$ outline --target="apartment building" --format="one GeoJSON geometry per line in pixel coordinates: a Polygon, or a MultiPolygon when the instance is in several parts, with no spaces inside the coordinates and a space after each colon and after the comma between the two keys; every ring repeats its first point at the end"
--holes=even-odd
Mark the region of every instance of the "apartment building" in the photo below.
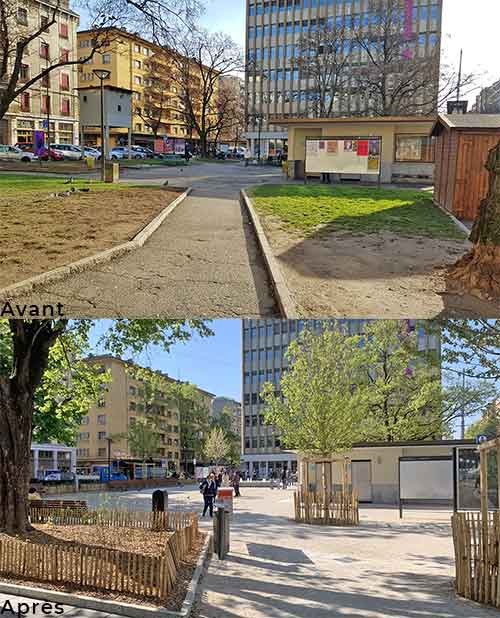
{"type": "MultiPolygon", "coordinates": [[[[256,475],[262,478],[267,477],[271,470],[280,470],[285,466],[294,473],[297,468],[297,457],[295,453],[284,450],[281,445],[279,432],[272,426],[265,423],[263,411],[264,406],[258,395],[264,382],[273,382],[279,392],[281,376],[288,368],[286,353],[288,345],[305,328],[319,333],[331,322],[319,320],[244,320],[242,328],[242,348],[243,352],[242,369],[242,468],[250,476],[256,475]]],[[[418,330],[420,349],[436,350],[440,354],[440,339],[427,333],[422,329],[418,330]]],[[[343,320],[339,323],[347,335],[363,334],[365,320],[343,320]]],[[[419,328],[415,321],[408,321],[408,329],[419,328]]]]}
{"type": "MultiPolygon", "coordinates": [[[[138,379],[131,370],[131,363],[109,355],[90,357],[89,362],[97,364],[105,372],[109,372],[112,381],[103,387],[102,397],[82,420],[77,437],[77,456],[79,465],[104,464],[108,459],[108,445],[110,441],[112,459],[133,460],[135,456],[130,451],[126,438],[122,437],[138,417],[143,417],[146,413],[154,415],[157,421],[160,446],[155,461],[170,469],[180,471],[181,455],[181,434],[179,412],[166,398],[165,392],[159,390],[155,392],[153,401],[146,401],[145,383],[138,379]]],[[[164,375],[165,383],[176,381],[164,375]]],[[[213,397],[213,395],[200,391],[205,396],[213,397]]]]}
{"type": "MultiPolygon", "coordinates": [[[[132,91],[132,140],[134,144],[153,147],[155,138],[168,137],[174,139],[184,139],[193,137],[186,127],[183,104],[179,87],[169,78],[172,68],[168,53],[164,48],[123,29],[113,29],[106,35],[109,40],[107,45],[99,47],[92,59],[79,67],[79,88],[99,87],[100,82],[93,72],[96,68],[110,70],[110,77],[105,82],[106,86],[132,91]]],[[[78,32],[78,47],[80,57],[87,55],[94,45],[94,39],[100,32],[93,30],[87,30],[78,32]]],[[[111,127],[109,148],[119,145],[127,145],[127,130],[119,127],[111,127]]],[[[100,145],[100,127],[85,127],[84,141],[87,145],[100,145]]]]}
{"type": "Polygon", "coordinates": [[[476,102],[473,108],[474,113],[495,114],[500,114],[500,80],[490,86],[482,89],[476,98],[476,102]]]}
{"type": "MultiPolygon", "coordinates": [[[[60,143],[77,143],[79,132],[78,120],[79,116],[77,91],[78,81],[76,66],[70,65],[56,69],[47,77],[37,82],[22,94],[13,102],[4,118],[0,120],[0,143],[12,145],[18,143],[34,143],[34,131],[44,131],[47,135],[47,125],[50,125],[50,141],[60,143]]],[[[33,40],[24,56],[21,71],[21,81],[28,81],[52,64],[76,58],[79,16],[69,8],[69,0],[33,0],[18,6],[15,17],[17,23],[14,30],[18,36],[28,36],[38,30],[44,24],[52,20],[54,6],[57,6],[56,21],[39,37],[33,40]]]]}
{"type": "MultiPolygon", "coordinates": [[[[246,0],[246,44],[248,69],[246,77],[247,105],[247,129],[246,136],[255,155],[260,152],[262,157],[275,156],[287,148],[287,130],[269,122],[270,116],[310,117],[310,103],[316,95],[313,80],[305,79],[298,67],[299,43],[304,33],[313,32],[327,24],[333,27],[346,27],[345,54],[349,56],[346,70],[347,86],[334,102],[334,116],[362,115],[366,113],[367,101],[364,90],[357,87],[356,72],[367,66],[367,52],[352,44],[353,34],[363,28],[368,32],[377,25],[373,7],[380,8],[387,0],[314,0],[246,0]]],[[[435,53],[439,54],[441,37],[442,0],[400,0],[398,13],[407,53],[421,57],[435,53]]]]}

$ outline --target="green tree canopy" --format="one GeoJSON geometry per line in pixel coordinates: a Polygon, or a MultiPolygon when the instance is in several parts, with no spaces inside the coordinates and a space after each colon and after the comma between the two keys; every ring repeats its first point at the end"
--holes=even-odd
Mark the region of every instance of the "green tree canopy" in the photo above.
{"type": "MultiPolygon", "coordinates": [[[[90,391],[86,389],[90,375],[78,375],[78,366],[83,373],[83,366],[79,364],[90,343],[90,334],[95,322],[91,320],[59,320],[18,320],[0,321],[0,529],[22,532],[29,526],[27,500],[31,472],[30,453],[36,410],[39,415],[35,427],[48,436],[57,434],[57,427],[62,427],[72,414],[70,425],[74,425],[95,395],[97,382],[92,378],[90,391]],[[63,406],[53,405],[52,393],[57,401],[65,402],[63,406]],[[60,367],[62,372],[50,375],[60,367]]],[[[208,326],[201,320],[131,320],[120,319],[100,323],[104,327],[96,348],[115,355],[138,354],[154,344],[168,351],[174,343],[188,341],[195,332],[203,337],[213,334],[208,326]]]]}
{"type": "Polygon", "coordinates": [[[211,418],[211,428],[219,427],[223,432],[229,445],[229,450],[225,457],[227,462],[233,465],[239,465],[241,457],[241,439],[239,434],[234,431],[233,412],[230,407],[225,406],[218,417],[211,418]]]}
{"type": "Polygon", "coordinates": [[[207,460],[217,465],[226,459],[230,451],[230,444],[222,428],[216,426],[211,429],[206,438],[203,449],[203,452],[207,460]]]}
{"type": "Polygon", "coordinates": [[[362,407],[363,391],[355,386],[361,382],[361,376],[358,359],[360,351],[360,337],[347,337],[337,330],[329,330],[318,336],[306,330],[294,341],[289,344],[287,353],[289,368],[281,379],[281,394],[276,392],[274,384],[264,383],[261,395],[266,404],[265,412],[266,422],[274,425],[280,433],[282,445],[287,448],[295,449],[305,454],[325,456],[349,450],[362,435],[362,407]]]}

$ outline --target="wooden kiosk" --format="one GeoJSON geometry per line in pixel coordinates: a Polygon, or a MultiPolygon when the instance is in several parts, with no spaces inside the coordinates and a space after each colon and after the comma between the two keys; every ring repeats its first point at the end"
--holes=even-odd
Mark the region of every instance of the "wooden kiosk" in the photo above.
{"type": "Polygon", "coordinates": [[[357,492],[352,488],[352,483],[349,478],[350,458],[345,457],[328,459],[320,458],[304,458],[299,462],[300,477],[299,486],[294,495],[295,515],[295,520],[302,523],[341,526],[359,524],[359,513],[357,492]]]}
{"type": "MultiPolygon", "coordinates": [[[[456,571],[456,588],[459,595],[475,601],[500,607],[500,515],[499,510],[490,510],[489,503],[488,478],[488,455],[496,452],[496,483],[498,491],[498,480],[500,476],[500,435],[495,439],[479,444],[480,460],[480,488],[481,506],[480,513],[466,512],[455,513],[452,518],[452,527],[455,551],[456,571]]],[[[500,509],[500,495],[496,509],[500,509]]]]}

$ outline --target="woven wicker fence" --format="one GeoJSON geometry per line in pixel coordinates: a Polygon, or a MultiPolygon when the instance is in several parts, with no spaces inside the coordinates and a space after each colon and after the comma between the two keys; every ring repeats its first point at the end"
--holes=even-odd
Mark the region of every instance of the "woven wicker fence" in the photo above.
{"type": "Polygon", "coordinates": [[[175,583],[182,560],[193,547],[198,535],[198,519],[196,514],[175,512],[157,513],[127,513],[115,511],[107,513],[92,513],[79,517],[69,514],[66,520],[63,513],[56,514],[56,522],[52,512],[47,520],[55,523],[76,525],[85,524],[121,527],[145,528],[156,531],[175,530],[167,541],[164,554],[157,557],[99,547],[40,544],[12,539],[0,539],[0,575],[41,582],[70,584],[105,591],[117,592],[163,600],[167,598],[175,583]]]}
{"type": "Polygon", "coordinates": [[[459,595],[475,601],[500,607],[500,571],[499,567],[500,549],[500,513],[488,513],[488,519],[485,526],[480,513],[457,513],[452,516],[452,526],[455,552],[456,570],[456,588],[459,595]]]}
{"type": "Polygon", "coordinates": [[[358,496],[356,491],[348,492],[310,492],[299,489],[294,493],[295,517],[296,521],[310,524],[331,525],[336,525],[340,526],[349,525],[359,525],[359,513],[358,496]]]}

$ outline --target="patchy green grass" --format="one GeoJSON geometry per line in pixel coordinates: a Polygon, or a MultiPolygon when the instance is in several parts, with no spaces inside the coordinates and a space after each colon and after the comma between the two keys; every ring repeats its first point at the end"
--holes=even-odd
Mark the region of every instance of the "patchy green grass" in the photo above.
{"type": "Polygon", "coordinates": [[[281,220],[287,228],[302,232],[306,236],[344,229],[365,234],[388,232],[405,235],[447,239],[464,239],[465,235],[457,228],[449,217],[433,204],[431,195],[427,192],[405,189],[379,189],[375,187],[278,185],[264,185],[256,187],[252,187],[249,192],[258,211],[265,215],[271,215],[281,220]]]}
{"type": "Polygon", "coordinates": [[[36,193],[61,192],[71,190],[72,186],[77,189],[89,188],[93,191],[114,191],[127,190],[133,188],[157,188],[161,190],[162,186],[127,183],[114,184],[110,183],[104,183],[98,180],[74,178],[72,182],[68,182],[68,177],[57,177],[37,175],[6,173],[0,173],[0,196],[6,196],[13,193],[20,194],[30,193],[31,192],[36,193]]]}

